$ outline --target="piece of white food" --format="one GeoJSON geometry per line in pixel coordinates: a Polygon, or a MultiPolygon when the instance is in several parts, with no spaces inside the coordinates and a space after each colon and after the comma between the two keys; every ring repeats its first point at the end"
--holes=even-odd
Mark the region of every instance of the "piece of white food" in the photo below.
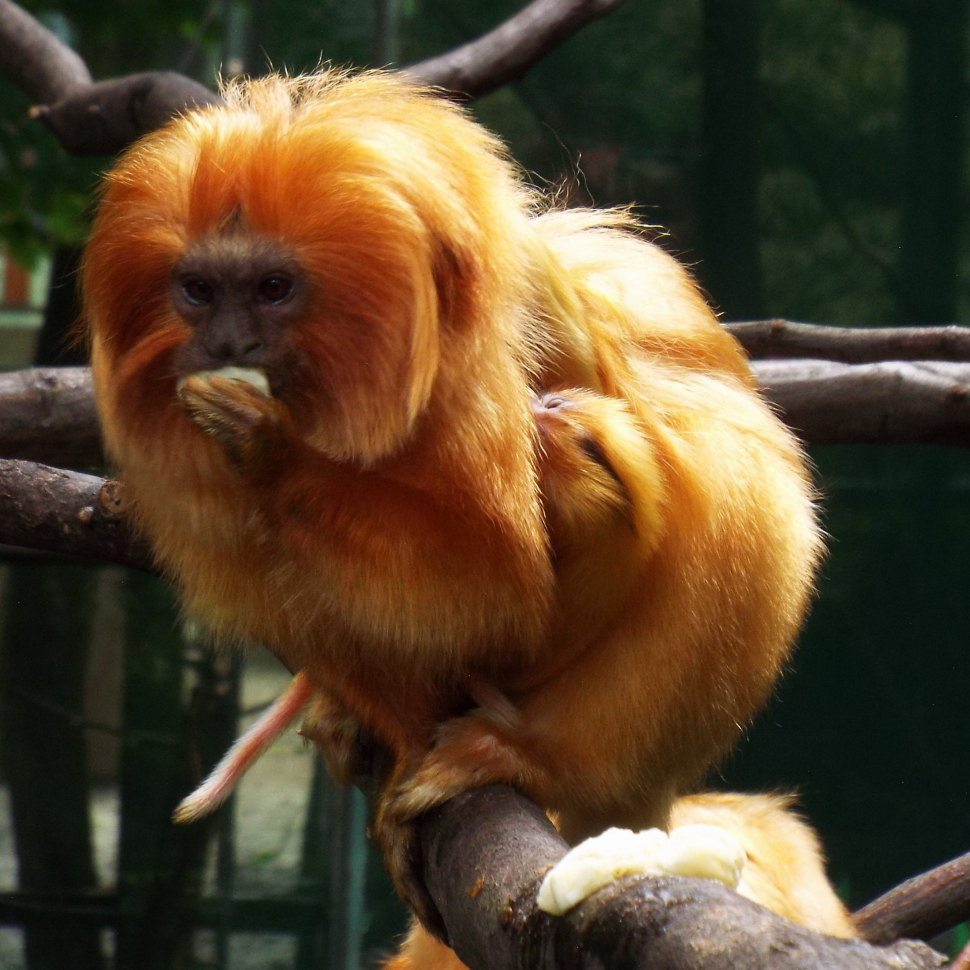
{"type": "Polygon", "coordinates": [[[698,824],[679,827],[669,834],[657,828],[637,832],[613,828],[576,846],[547,873],[538,894],[538,907],[553,915],[563,915],[598,889],[623,876],[632,874],[693,876],[718,880],[733,888],[737,888],[746,859],[745,852],[738,840],[724,830],[715,826],[698,824]]]}

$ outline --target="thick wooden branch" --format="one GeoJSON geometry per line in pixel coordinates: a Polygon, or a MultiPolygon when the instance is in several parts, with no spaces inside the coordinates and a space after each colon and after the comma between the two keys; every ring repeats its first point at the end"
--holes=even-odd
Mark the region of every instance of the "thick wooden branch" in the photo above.
{"type": "Polygon", "coordinates": [[[781,416],[808,444],[859,443],[928,443],[970,447],[970,363],[885,361],[880,363],[852,365],[820,360],[769,360],[752,362],[754,373],[767,398],[779,408],[781,416]]]}
{"type": "Polygon", "coordinates": [[[33,101],[44,104],[56,102],[91,83],[91,77],[84,62],[74,51],[23,9],[9,0],[0,0],[0,70],[8,77],[33,101]]]}
{"type": "Polygon", "coordinates": [[[86,468],[103,464],[100,437],[89,368],[81,367],[65,368],[39,368],[0,374],[0,457],[22,459],[69,468],[86,468]]]}
{"type": "Polygon", "coordinates": [[[33,115],[45,122],[68,152],[78,155],[114,154],[122,150],[142,135],[159,128],[174,116],[198,107],[223,103],[221,97],[196,81],[175,72],[144,72],[90,84],[51,104],[41,104],[33,110],[33,115]]]}
{"type": "Polygon", "coordinates": [[[904,940],[886,948],[824,936],[790,923],[719,884],[705,880],[670,877],[631,877],[604,888],[563,918],[553,918],[536,909],[535,896],[545,871],[565,853],[566,846],[542,812],[526,799],[507,788],[491,787],[461,795],[419,822],[425,880],[449,930],[448,942],[471,970],[600,970],[605,967],[681,970],[736,970],[740,968],[840,968],[856,970],[936,968],[945,962],[943,957],[923,944],[904,940]]]}
{"type": "Polygon", "coordinates": [[[471,42],[446,53],[407,67],[406,72],[424,81],[465,99],[474,99],[524,76],[532,66],[586,24],[614,10],[624,0],[535,0],[521,11],[490,32],[471,42]]]}
{"type": "MultiPolygon", "coordinates": [[[[886,361],[872,364],[851,365],[821,360],[760,360],[751,365],[766,396],[779,410],[782,417],[809,444],[852,443],[929,443],[970,447],[970,363],[886,361]]],[[[90,467],[101,460],[88,372],[82,368],[14,372],[0,377],[0,457],[27,458],[66,467],[90,467]]]]}
{"type": "Polygon", "coordinates": [[[926,940],[970,918],[970,852],[922,875],[912,878],[859,910],[853,917],[860,932],[871,943],[886,943],[904,937],[926,940]]]}
{"type": "Polygon", "coordinates": [[[220,97],[189,78],[168,71],[137,74],[93,84],[89,71],[81,58],[31,15],[9,0],[0,0],[0,70],[16,84],[37,104],[31,113],[45,122],[68,151],[80,155],[111,154],[120,150],[145,133],[159,127],[176,114],[200,105],[221,103],[220,97]]]}
{"type": "MultiPolygon", "coordinates": [[[[0,0],[0,69],[37,103],[32,114],[46,123],[67,151],[79,155],[114,154],[177,114],[201,106],[223,103],[220,96],[192,79],[173,72],[146,72],[94,83],[82,59],[27,12],[9,0],[0,0]]],[[[536,0],[485,36],[444,54],[411,66],[407,72],[462,99],[472,99],[523,76],[533,64],[590,21],[614,10],[624,0],[536,0]]]]}
{"type": "Polygon", "coordinates": [[[0,459],[0,543],[98,561],[111,562],[151,572],[155,571],[153,557],[146,543],[131,534],[123,519],[124,505],[123,493],[117,483],[92,476],[23,461],[0,459]]]}
{"type": "Polygon", "coordinates": [[[970,328],[961,326],[869,328],[834,327],[772,319],[761,321],[724,324],[724,328],[737,339],[751,358],[789,358],[820,359],[850,363],[864,363],[893,360],[925,360],[970,362],[970,328]]]}

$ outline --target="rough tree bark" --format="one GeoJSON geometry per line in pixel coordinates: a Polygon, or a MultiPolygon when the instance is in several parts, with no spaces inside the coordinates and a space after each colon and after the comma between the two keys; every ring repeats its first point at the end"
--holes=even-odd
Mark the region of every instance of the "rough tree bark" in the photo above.
{"type": "Polygon", "coordinates": [[[920,360],[970,362],[970,328],[964,326],[859,328],[826,326],[791,322],[781,319],[765,320],[724,324],[725,329],[737,339],[751,358],[803,358],[855,363],[903,360],[920,360]]]}
{"type": "MultiPolygon", "coordinates": [[[[931,443],[970,447],[970,331],[959,327],[874,330],[823,327],[767,321],[728,326],[753,352],[769,354],[770,359],[752,361],[752,368],[763,392],[806,443],[931,443]],[[791,359],[798,353],[812,355],[811,359],[791,359]]],[[[71,468],[86,468],[102,464],[89,372],[81,367],[20,372],[0,376],[0,458],[32,460],[71,468]]]]}
{"type": "Polygon", "coordinates": [[[482,37],[445,54],[406,67],[405,71],[462,99],[470,100],[484,95],[512,81],[521,79],[535,63],[590,21],[603,16],[619,6],[624,0],[535,0],[510,19],[482,37]]]}
{"type": "Polygon", "coordinates": [[[794,925],[713,881],[675,877],[628,877],[605,887],[564,917],[554,918],[536,909],[535,897],[544,873],[566,852],[566,845],[540,810],[511,789],[495,786],[463,794],[421,820],[420,833],[425,880],[450,932],[448,942],[471,970],[599,970],[603,968],[688,970],[736,970],[740,968],[827,968],[831,970],[940,967],[945,958],[923,945],[906,940],[885,948],[824,936],[794,925]]]}

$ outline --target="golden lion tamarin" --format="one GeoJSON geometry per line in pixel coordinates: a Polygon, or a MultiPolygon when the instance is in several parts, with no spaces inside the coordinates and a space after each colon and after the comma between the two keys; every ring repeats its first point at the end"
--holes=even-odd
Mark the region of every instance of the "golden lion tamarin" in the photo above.
{"type": "MultiPolygon", "coordinates": [[[[407,824],[415,815],[471,786],[509,782],[554,813],[572,843],[612,825],[668,827],[676,802],[732,744],[768,695],[802,619],[821,547],[800,448],[758,396],[742,353],[717,322],[684,270],[618,213],[544,211],[492,137],[460,110],[398,75],[325,73],[300,79],[268,78],[228,86],[227,105],[188,113],[135,145],[107,177],[81,278],[106,447],[132,497],[133,515],[191,609],[219,636],[262,643],[314,686],[313,736],[342,775],[357,725],[391,753],[391,766],[375,802],[374,830],[399,888],[408,891],[407,824]]],[[[787,866],[788,845],[779,842],[762,864],[787,866]]]]}

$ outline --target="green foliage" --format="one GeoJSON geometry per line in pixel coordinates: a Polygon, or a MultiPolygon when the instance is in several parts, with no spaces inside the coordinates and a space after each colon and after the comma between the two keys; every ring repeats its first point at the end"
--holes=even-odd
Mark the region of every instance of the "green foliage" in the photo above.
{"type": "Polygon", "coordinates": [[[98,165],[89,159],[76,159],[69,156],[43,126],[29,117],[29,102],[12,84],[0,78],[0,238],[6,241],[15,258],[30,267],[43,252],[50,250],[58,243],[74,243],[83,239],[92,192],[96,182],[98,165]]]}
{"type": "MultiPolygon", "coordinates": [[[[70,28],[69,41],[85,60],[93,76],[98,79],[131,72],[158,69],[187,70],[180,63],[192,44],[217,41],[219,35],[205,29],[212,26],[218,27],[220,3],[207,0],[56,0],[56,9],[70,28]]],[[[52,6],[42,0],[28,0],[20,5],[42,18],[52,6]]]]}
{"type": "Polygon", "coordinates": [[[898,27],[842,0],[777,0],[766,8],[764,43],[762,232],[769,304],[773,315],[830,323],[862,325],[891,321],[894,310],[890,271],[898,244],[898,214],[901,107],[906,39],[898,27]]]}

